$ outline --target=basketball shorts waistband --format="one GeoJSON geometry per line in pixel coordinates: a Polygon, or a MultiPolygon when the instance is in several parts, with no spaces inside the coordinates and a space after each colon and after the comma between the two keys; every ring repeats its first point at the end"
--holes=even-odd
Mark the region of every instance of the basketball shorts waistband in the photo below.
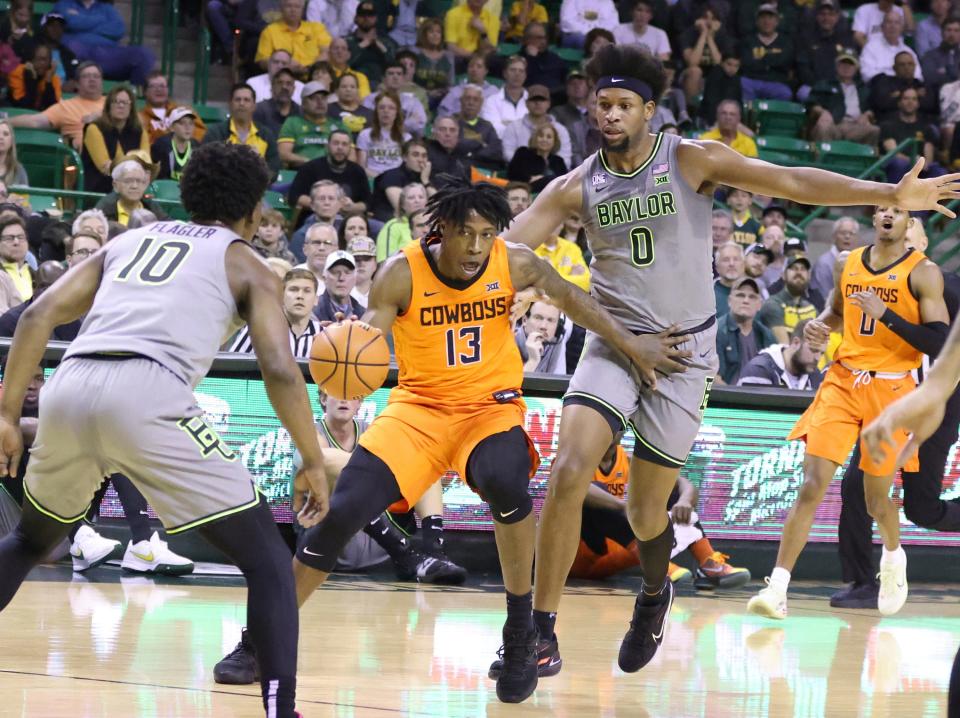
{"type": "MultiPolygon", "coordinates": [[[[674,337],[686,335],[695,335],[706,331],[716,323],[716,316],[711,316],[699,325],[685,330],[681,330],[670,335],[670,336],[674,337]]],[[[636,336],[651,334],[657,334],[660,332],[652,331],[637,331],[633,332],[636,336]]]]}

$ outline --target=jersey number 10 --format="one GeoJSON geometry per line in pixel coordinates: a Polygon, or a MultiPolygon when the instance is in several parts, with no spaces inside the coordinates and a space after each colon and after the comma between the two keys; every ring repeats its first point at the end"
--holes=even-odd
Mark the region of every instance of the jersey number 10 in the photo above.
{"type": "Polygon", "coordinates": [[[133,258],[117,275],[115,281],[124,282],[139,268],[137,278],[142,284],[155,285],[163,284],[170,280],[183,263],[192,250],[192,244],[182,240],[167,240],[157,244],[158,239],[154,236],[146,236],[141,242],[133,258]]]}

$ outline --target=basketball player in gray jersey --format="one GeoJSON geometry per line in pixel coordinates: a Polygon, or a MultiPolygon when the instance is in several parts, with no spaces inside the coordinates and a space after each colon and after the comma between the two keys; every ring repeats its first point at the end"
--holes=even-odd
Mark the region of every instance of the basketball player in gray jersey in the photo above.
{"type": "Polygon", "coordinates": [[[0,407],[0,476],[15,472],[23,448],[18,423],[24,393],[53,328],[86,315],[79,334],[41,395],[39,425],[24,483],[26,499],[21,524],[0,542],[0,610],[7,605],[32,567],[81,519],[103,476],[118,471],[132,477],[171,534],[195,528],[240,567],[248,584],[247,626],[259,658],[264,708],[268,717],[294,717],[298,622],[291,558],[267,506],[239,458],[206,422],[192,392],[209,369],[221,343],[246,320],[271,402],[304,459],[303,473],[324,506],[327,492],[323,460],[302,375],[291,354],[278,279],[248,244],[260,222],[260,204],[270,176],[262,158],[245,146],[214,144],[195,149],[181,180],[183,203],[193,222],[160,222],[126,233],[71,270],[24,313],[13,339],[0,407]]]}
{"type": "Polygon", "coordinates": [[[538,247],[572,214],[580,215],[593,257],[591,268],[592,293],[611,314],[646,340],[647,362],[634,364],[600,338],[590,335],[564,401],[558,448],[539,525],[533,617],[539,629],[540,666],[556,666],[560,659],[554,628],[563,586],[577,550],[581,508],[594,471],[615,434],[629,425],[636,437],[628,491],[628,517],[639,544],[644,576],[629,628],[620,646],[619,665],[625,672],[636,672],[653,658],[661,642],[674,591],[666,573],[674,538],[666,504],[698,431],[718,362],[715,351],[715,309],[711,279],[711,196],[719,184],[811,205],[893,205],[912,210],[934,210],[953,217],[939,202],[960,196],[960,174],[921,180],[922,160],[896,185],[862,181],[816,169],[780,167],[744,157],[720,142],[685,140],[673,135],[651,135],[647,128],[665,84],[661,63],[638,45],[609,45],[598,52],[586,67],[597,96],[597,117],[603,148],[571,172],[554,180],[504,234],[506,240],[538,247]]]}

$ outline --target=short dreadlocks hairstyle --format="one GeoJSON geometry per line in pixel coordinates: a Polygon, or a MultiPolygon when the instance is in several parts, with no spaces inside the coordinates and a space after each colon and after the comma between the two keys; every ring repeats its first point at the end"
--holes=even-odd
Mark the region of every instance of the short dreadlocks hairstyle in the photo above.
{"type": "Polygon", "coordinates": [[[270,173],[265,162],[256,151],[247,146],[215,142],[203,145],[194,150],[183,172],[181,180],[181,202],[193,221],[216,221],[232,224],[252,215],[256,207],[261,201],[270,181],[270,173]]]}
{"type": "Polygon", "coordinates": [[[466,223],[468,214],[472,210],[491,223],[499,232],[506,228],[512,220],[512,215],[505,192],[502,188],[486,182],[472,184],[465,180],[442,174],[439,179],[443,188],[437,191],[428,201],[426,209],[430,214],[431,232],[437,232],[441,222],[455,226],[461,226],[466,223]]]}

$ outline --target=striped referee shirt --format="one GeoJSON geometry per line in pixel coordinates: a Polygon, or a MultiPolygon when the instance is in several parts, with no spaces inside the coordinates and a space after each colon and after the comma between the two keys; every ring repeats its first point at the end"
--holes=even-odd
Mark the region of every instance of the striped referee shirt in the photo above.
{"type": "MultiPolygon", "coordinates": [[[[297,337],[291,325],[289,335],[290,347],[294,357],[300,359],[305,359],[309,358],[314,337],[320,332],[320,324],[318,320],[311,318],[302,334],[297,337]]],[[[250,338],[248,326],[244,326],[238,333],[228,351],[234,353],[254,353],[252,342],[250,338]]]]}

